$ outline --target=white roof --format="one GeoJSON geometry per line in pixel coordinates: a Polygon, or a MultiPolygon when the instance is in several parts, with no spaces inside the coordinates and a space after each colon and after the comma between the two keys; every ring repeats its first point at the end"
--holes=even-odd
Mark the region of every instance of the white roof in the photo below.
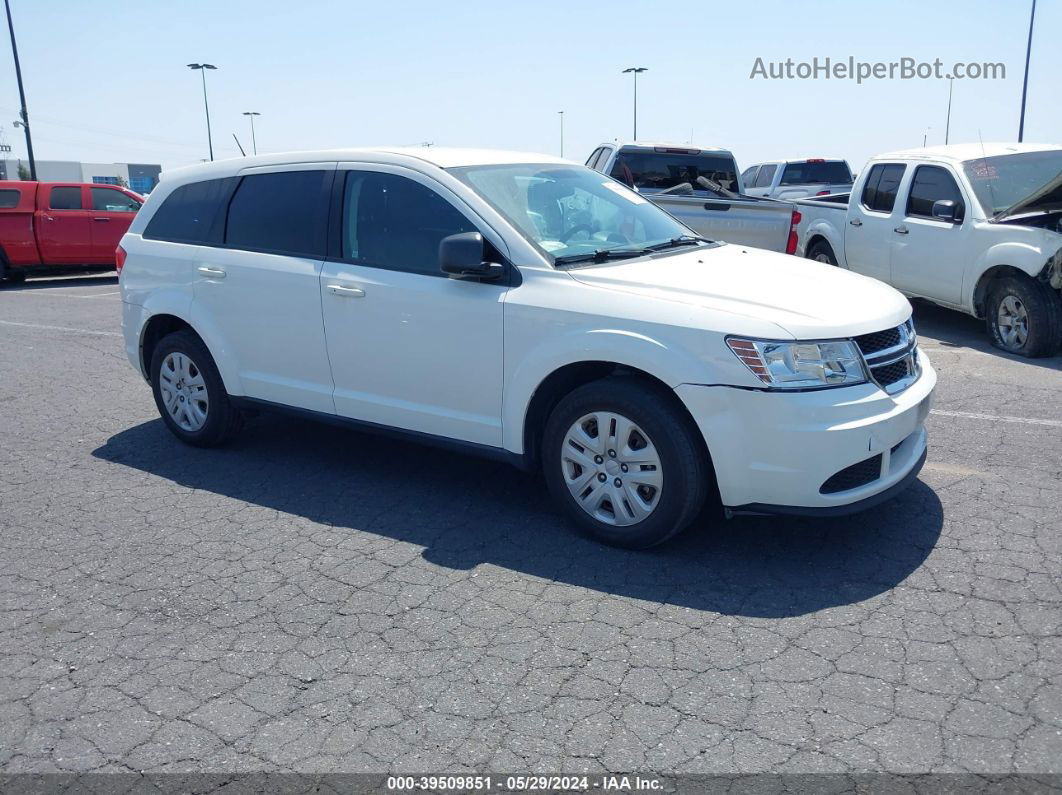
{"type": "Polygon", "coordinates": [[[987,142],[983,143],[972,143],[915,148],[887,153],[876,156],[871,160],[896,159],[922,159],[947,160],[960,162],[985,157],[991,157],[1019,153],[1040,151],[1061,150],[1062,146],[1046,144],[1012,143],[987,142]]]}
{"type": "Polygon", "coordinates": [[[415,160],[441,168],[477,165],[492,165],[526,163],[544,163],[574,165],[571,161],[548,154],[486,149],[433,147],[374,147],[276,153],[245,157],[238,157],[164,171],[163,178],[177,176],[186,179],[202,175],[217,177],[235,173],[250,168],[303,163],[314,163],[351,161],[400,163],[404,161],[415,160]]]}
{"type": "Polygon", "coordinates": [[[598,146],[622,147],[632,147],[652,149],[658,147],[667,148],[690,149],[697,149],[701,151],[709,151],[720,152],[729,154],[731,150],[716,146],[709,146],[685,142],[681,143],[656,141],[632,140],[615,140],[600,143],[598,146]]]}

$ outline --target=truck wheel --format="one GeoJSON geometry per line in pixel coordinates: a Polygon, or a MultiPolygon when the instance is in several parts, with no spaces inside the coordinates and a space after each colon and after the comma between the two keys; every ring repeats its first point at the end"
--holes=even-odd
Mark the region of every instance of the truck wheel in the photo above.
{"type": "Polygon", "coordinates": [[[242,415],[232,404],[211,355],[199,337],[187,331],[177,331],[163,338],[154,349],[151,366],[151,382],[156,405],[168,429],[182,441],[193,446],[209,447],[221,445],[237,434],[242,425],[242,415]]]}
{"type": "Polygon", "coordinates": [[[820,240],[811,246],[806,255],[806,258],[834,266],[839,264],[829,243],[820,240]]]}
{"type": "Polygon", "coordinates": [[[986,304],[986,323],[993,345],[1008,352],[1031,358],[1043,357],[1052,354],[1062,342],[1062,300],[1057,292],[1045,285],[1026,277],[1012,277],[998,279],[990,287],[986,304]]]}
{"type": "Polygon", "coordinates": [[[543,466],[547,484],[555,500],[580,527],[593,537],[608,544],[630,548],[646,548],[662,543],[686,527],[697,516],[708,491],[710,474],[698,431],[674,404],[674,400],[661,389],[632,377],[610,377],[579,387],[560,401],[548,419],[543,438],[543,466]]]}

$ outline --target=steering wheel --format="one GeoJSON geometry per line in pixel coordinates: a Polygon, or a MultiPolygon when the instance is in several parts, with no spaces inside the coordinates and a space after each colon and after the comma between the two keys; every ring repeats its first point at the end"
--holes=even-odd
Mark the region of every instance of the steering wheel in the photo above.
{"type": "Polygon", "coordinates": [[[567,243],[573,235],[581,231],[583,231],[592,234],[593,230],[591,226],[587,224],[578,224],[561,234],[561,241],[567,243]]]}

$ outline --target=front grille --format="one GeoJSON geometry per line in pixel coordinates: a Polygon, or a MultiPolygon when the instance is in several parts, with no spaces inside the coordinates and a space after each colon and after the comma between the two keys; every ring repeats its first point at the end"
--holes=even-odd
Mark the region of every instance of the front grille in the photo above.
{"type": "Polygon", "coordinates": [[[882,455],[879,454],[840,470],[825,481],[820,488],[820,494],[830,494],[844,491],[866,485],[878,479],[881,473],[882,455]]]}
{"type": "Polygon", "coordinates": [[[866,362],[873,380],[890,394],[895,394],[907,388],[919,375],[917,360],[916,339],[912,320],[909,320],[900,326],[876,332],[867,333],[854,338],[866,362]]]}
{"type": "Polygon", "coordinates": [[[868,356],[873,354],[901,344],[901,340],[899,328],[894,328],[881,331],[869,333],[855,337],[856,342],[864,356],[868,356]]]}

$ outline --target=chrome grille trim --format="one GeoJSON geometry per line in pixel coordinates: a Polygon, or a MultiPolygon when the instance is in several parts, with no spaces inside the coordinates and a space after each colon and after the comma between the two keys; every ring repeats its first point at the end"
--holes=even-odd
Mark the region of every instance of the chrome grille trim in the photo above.
{"type": "MultiPolygon", "coordinates": [[[[884,349],[865,353],[860,345],[860,351],[863,356],[871,380],[888,394],[898,394],[915,382],[921,373],[917,348],[917,335],[910,319],[896,329],[900,344],[884,349]],[[905,366],[905,374],[895,379],[896,368],[894,366],[902,362],[905,366]]],[[[860,338],[856,338],[857,346],[860,338]]]]}

